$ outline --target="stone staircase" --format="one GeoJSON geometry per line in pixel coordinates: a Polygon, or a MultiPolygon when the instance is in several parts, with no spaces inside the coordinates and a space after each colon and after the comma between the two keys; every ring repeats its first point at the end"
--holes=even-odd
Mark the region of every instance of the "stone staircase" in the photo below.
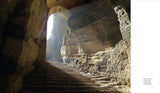
{"type": "MultiPolygon", "coordinates": [[[[23,88],[19,93],[123,93],[115,88],[110,86],[109,84],[107,87],[106,83],[108,83],[104,77],[103,76],[89,75],[74,68],[69,67],[61,63],[53,62],[55,63],[47,63],[46,67],[42,68],[38,68],[31,72],[31,73],[24,77],[23,88]]],[[[124,93],[129,93],[127,92],[122,92],[124,93]]],[[[113,83],[112,86],[114,85],[113,83]]],[[[115,84],[116,86],[116,83],[115,84]]]]}
{"type": "MultiPolygon", "coordinates": [[[[130,93],[130,87],[125,85],[121,85],[120,83],[111,81],[111,78],[105,77],[104,73],[102,72],[103,73],[100,72],[99,74],[95,74],[91,73],[93,74],[86,72],[88,71],[80,70],[80,74],[83,76],[85,76],[89,78],[91,78],[89,79],[95,82],[95,83],[100,85],[100,87],[105,87],[105,89],[113,91],[111,90],[115,90],[119,91],[115,93],[130,93]]],[[[107,91],[106,93],[108,93],[107,91]]]]}

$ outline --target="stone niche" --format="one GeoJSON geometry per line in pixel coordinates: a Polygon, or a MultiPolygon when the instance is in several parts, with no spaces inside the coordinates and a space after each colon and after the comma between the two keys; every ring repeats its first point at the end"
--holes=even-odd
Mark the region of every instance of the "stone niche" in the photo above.
{"type": "Polygon", "coordinates": [[[45,57],[46,31],[47,11],[47,7],[46,0],[0,0],[0,59],[1,57],[0,66],[0,93],[18,93],[18,90],[22,88],[23,82],[23,76],[30,72],[31,70],[35,68],[35,64],[45,63],[45,57]]]}
{"type": "Polygon", "coordinates": [[[68,24],[69,28],[66,31],[64,36],[63,43],[61,49],[62,58],[64,63],[77,68],[83,70],[87,73],[98,74],[100,74],[107,77],[112,81],[119,82],[119,84],[126,85],[130,86],[130,25],[129,14],[126,12],[130,10],[129,9],[126,1],[118,0],[114,1],[116,2],[112,2],[109,0],[98,0],[96,1],[86,5],[75,8],[70,10],[71,14],[71,15],[68,20],[68,24]]]}

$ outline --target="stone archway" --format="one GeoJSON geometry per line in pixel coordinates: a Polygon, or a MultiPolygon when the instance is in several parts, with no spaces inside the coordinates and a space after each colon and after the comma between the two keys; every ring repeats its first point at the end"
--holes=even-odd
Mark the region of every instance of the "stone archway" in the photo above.
{"type": "Polygon", "coordinates": [[[48,38],[47,43],[46,53],[47,60],[59,62],[62,62],[62,59],[60,51],[63,41],[63,38],[68,27],[67,23],[68,21],[69,15],[70,17],[70,12],[65,8],[61,6],[56,6],[52,7],[49,11],[49,19],[52,19],[50,20],[52,21],[48,20],[48,24],[47,22],[48,26],[46,27],[48,27],[47,31],[50,32],[47,34],[50,34],[50,38],[48,38]],[[52,27],[50,29],[50,26],[54,26],[52,27]],[[50,23],[51,21],[53,23],[50,23]],[[51,24],[53,25],[50,25],[51,24]]]}

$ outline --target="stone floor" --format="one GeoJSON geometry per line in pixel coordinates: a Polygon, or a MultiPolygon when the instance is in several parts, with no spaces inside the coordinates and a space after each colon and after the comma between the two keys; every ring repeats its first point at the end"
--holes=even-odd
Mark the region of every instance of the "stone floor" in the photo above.
{"type": "Polygon", "coordinates": [[[18,93],[130,93],[125,86],[116,85],[118,84],[115,82],[109,82],[105,77],[98,75],[94,75],[87,73],[84,72],[86,71],[82,71],[75,68],[69,67],[66,65],[61,63],[55,62],[50,62],[46,64],[46,67],[44,67],[38,68],[32,71],[31,73],[24,77],[24,82],[23,89],[18,93]]]}

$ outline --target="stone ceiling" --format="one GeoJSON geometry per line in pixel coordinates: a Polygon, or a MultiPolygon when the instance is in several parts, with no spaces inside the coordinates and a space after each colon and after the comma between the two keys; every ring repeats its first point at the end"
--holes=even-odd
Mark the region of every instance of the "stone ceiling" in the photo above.
{"type": "Polygon", "coordinates": [[[82,5],[90,2],[91,1],[95,1],[93,0],[47,0],[47,6],[49,9],[55,6],[62,6],[69,9],[70,8],[74,8],[74,7],[82,5]]]}

